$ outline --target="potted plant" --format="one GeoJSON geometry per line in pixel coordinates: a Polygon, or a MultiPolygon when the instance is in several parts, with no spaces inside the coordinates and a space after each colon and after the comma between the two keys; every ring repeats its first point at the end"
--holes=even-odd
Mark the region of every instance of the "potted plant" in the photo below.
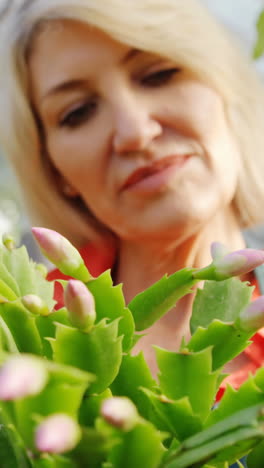
{"type": "Polygon", "coordinates": [[[0,251],[0,449],[2,468],[202,468],[225,468],[248,454],[248,468],[263,467],[264,443],[264,368],[251,377],[237,390],[228,387],[218,406],[214,406],[218,388],[224,377],[223,370],[225,364],[247,348],[252,335],[264,324],[264,296],[250,302],[253,287],[235,277],[249,271],[264,262],[264,252],[250,249],[229,253],[220,243],[212,246],[212,263],[202,270],[186,268],[162,279],[135,297],[129,304],[125,303],[121,285],[114,286],[108,270],[97,278],[91,276],[78,252],[69,241],[56,232],[36,227],[33,231],[42,251],[69,279],[59,281],[64,292],[64,305],[57,308],[54,299],[54,283],[47,281],[45,266],[34,263],[29,257],[25,247],[15,248],[11,238],[6,237],[0,251]],[[192,335],[188,343],[183,340],[178,353],[156,347],[156,355],[159,372],[157,380],[153,378],[142,353],[133,356],[131,352],[141,333],[155,322],[200,281],[205,281],[203,289],[197,289],[190,325],[192,335]]]}

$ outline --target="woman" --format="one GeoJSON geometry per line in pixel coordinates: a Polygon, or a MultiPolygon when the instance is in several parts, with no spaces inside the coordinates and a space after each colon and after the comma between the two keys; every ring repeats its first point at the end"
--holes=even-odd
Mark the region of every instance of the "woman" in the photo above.
{"type": "MultiPolygon", "coordinates": [[[[3,10],[2,16],[0,105],[1,109],[0,136],[2,147],[12,162],[22,186],[34,223],[58,230],[80,248],[90,243],[106,258],[105,267],[112,264],[115,283],[122,282],[127,301],[165,274],[186,266],[202,267],[210,262],[210,242],[219,240],[233,251],[246,245],[240,229],[262,222],[264,160],[262,156],[264,145],[264,106],[263,87],[249,64],[227,35],[197,0],[49,0],[32,0],[3,10]]],[[[136,349],[143,349],[154,371],[151,343],[177,350],[183,335],[188,337],[188,326],[193,296],[189,295],[149,331],[148,335],[139,342],[136,349]]],[[[249,356],[243,355],[231,365],[236,370],[249,364],[249,356]]]]}

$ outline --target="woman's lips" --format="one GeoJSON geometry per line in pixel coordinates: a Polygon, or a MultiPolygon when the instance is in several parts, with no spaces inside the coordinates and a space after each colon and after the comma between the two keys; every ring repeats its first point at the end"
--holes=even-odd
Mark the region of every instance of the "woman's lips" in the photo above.
{"type": "Polygon", "coordinates": [[[181,155],[171,156],[165,157],[155,162],[149,166],[145,166],[136,170],[130,175],[122,186],[121,191],[149,192],[147,193],[154,192],[162,188],[167,184],[174,172],[182,167],[186,162],[189,157],[194,154],[187,154],[185,155],[181,155]]]}

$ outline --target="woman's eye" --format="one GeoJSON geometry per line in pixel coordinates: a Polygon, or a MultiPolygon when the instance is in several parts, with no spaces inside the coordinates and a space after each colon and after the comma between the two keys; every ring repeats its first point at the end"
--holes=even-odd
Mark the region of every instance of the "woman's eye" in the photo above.
{"type": "Polygon", "coordinates": [[[95,99],[94,99],[79,106],[72,110],[64,116],[60,122],[59,121],[59,126],[62,127],[64,126],[72,128],[76,127],[80,125],[92,117],[97,107],[97,103],[95,99]]]}
{"type": "Polygon", "coordinates": [[[146,76],[141,80],[142,84],[148,86],[152,87],[159,86],[166,84],[172,79],[175,74],[180,72],[181,70],[182,69],[176,67],[174,68],[173,68],[161,70],[146,76]]]}

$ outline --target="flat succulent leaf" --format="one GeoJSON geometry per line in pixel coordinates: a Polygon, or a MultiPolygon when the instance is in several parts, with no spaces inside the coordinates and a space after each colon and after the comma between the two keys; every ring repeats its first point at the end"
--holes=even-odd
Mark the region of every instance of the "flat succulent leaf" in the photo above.
{"type": "Polygon", "coordinates": [[[85,394],[80,408],[79,417],[79,421],[82,426],[90,427],[94,426],[96,420],[99,416],[102,403],[106,398],[112,397],[112,392],[108,387],[105,391],[97,395],[89,395],[85,394]]]}
{"type": "Polygon", "coordinates": [[[245,461],[247,455],[250,450],[258,443],[259,439],[257,436],[256,439],[251,439],[239,441],[233,445],[224,449],[219,451],[216,455],[210,458],[210,463],[214,466],[222,466],[226,463],[225,467],[236,468],[243,468],[247,467],[248,468],[247,464],[241,463],[240,460],[245,461]]]}
{"type": "Polygon", "coordinates": [[[179,353],[167,351],[160,348],[156,347],[156,352],[158,367],[160,372],[158,376],[162,393],[173,400],[177,400],[184,397],[188,397],[193,410],[195,414],[204,420],[210,412],[213,404],[217,387],[216,386],[219,374],[219,371],[212,372],[212,349],[208,348],[197,353],[185,352],[179,353]]]}
{"type": "Polygon", "coordinates": [[[232,278],[222,281],[206,281],[203,289],[198,289],[195,297],[190,325],[192,335],[199,326],[207,328],[213,320],[218,319],[224,322],[234,322],[237,318],[242,308],[243,308],[249,303],[254,287],[250,287],[247,283],[243,282],[236,278],[232,278]]]}
{"type": "Polygon", "coordinates": [[[262,438],[264,435],[263,429],[259,427],[253,427],[249,426],[247,427],[242,427],[232,431],[228,431],[219,437],[199,446],[189,450],[184,450],[172,458],[170,462],[166,463],[166,468],[188,468],[199,463],[205,463],[220,453],[229,462],[230,450],[232,451],[232,458],[231,463],[243,456],[248,451],[250,446],[254,446],[257,440],[262,438]]]}
{"type": "Polygon", "coordinates": [[[19,352],[19,351],[16,344],[14,339],[7,325],[1,316],[0,317],[0,349],[8,352],[15,353],[19,352]]]}
{"type": "Polygon", "coordinates": [[[0,277],[3,282],[13,291],[16,296],[16,297],[20,296],[20,292],[19,287],[15,279],[12,275],[8,270],[3,260],[3,252],[6,250],[3,246],[2,249],[0,247],[0,277]]]}
{"type": "Polygon", "coordinates": [[[262,392],[264,393],[264,367],[262,367],[258,369],[253,378],[255,383],[262,392]]]}
{"type": "MultiPolygon", "coordinates": [[[[56,302],[53,299],[54,287],[53,283],[46,280],[37,268],[36,263],[31,260],[25,247],[23,246],[19,248],[11,250],[3,249],[1,252],[0,278],[9,286],[15,295],[15,298],[9,300],[15,300],[16,297],[31,294],[39,295],[46,303],[51,310],[56,302]]],[[[1,294],[1,287],[0,292],[1,294]]]]}
{"type": "Polygon", "coordinates": [[[90,281],[86,284],[88,288],[94,296],[96,307],[97,323],[103,319],[107,318],[111,321],[121,318],[119,325],[119,336],[123,335],[123,348],[125,352],[129,351],[133,344],[133,338],[135,330],[134,320],[131,311],[126,307],[121,285],[113,286],[113,282],[111,277],[110,270],[108,270],[95,279],[90,281]]]}
{"type": "Polygon", "coordinates": [[[34,468],[82,468],[77,465],[73,459],[69,458],[66,457],[68,456],[56,455],[52,455],[45,453],[44,454],[40,454],[39,458],[35,458],[34,461],[34,468]]]}
{"type": "Polygon", "coordinates": [[[49,375],[48,382],[41,392],[36,395],[19,399],[14,402],[16,418],[16,426],[26,442],[27,446],[32,448],[34,447],[33,438],[33,434],[36,423],[33,416],[37,414],[43,417],[57,412],[65,413],[76,419],[78,418],[78,413],[86,390],[95,377],[87,373],[71,367],[43,360],[49,375]]]}
{"type": "Polygon", "coordinates": [[[35,321],[37,327],[42,341],[43,351],[43,355],[45,355],[48,359],[52,359],[53,351],[50,343],[47,338],[55,338],[56,332],[56,323],[60,323],[71,326],[70,320],[69,319],[68,312],[66,308],[61,308],[61,309],[54,311],[48,316],[36,316],[35,321]]]}
{"type": "Polygon", "coordinates": [[[56,338],[50,340],[53,351],[53,357],[55,361],[71,365],[92,373],[96,375],[97,379],[89,389],[89,393],[101,393],[110,385],[117,375],[122,359],[122,337],[118,337],[118,319],[108,324],[103,320],[98,324],[88,333],[84,333],[79,330],[57,323],[56,338]]]}
{"type": "Polygon", "coordinates": [[[182,446],[184,450],[191,449],[201,446],[221,436],[230,431],[245,427],[257,427],[258,421],[262,419],[261,412],[262,414],[262,404],[257,404],[238,411],[212,424],[208,425],[200,432],[190,437],[183,442],[182,446]]]}
{"type": "Polygon", "coordinates": [[[49,382],[40,394],[33,397],[31,397],[20,399],[15,402],[16,420],[16,426],[26,443],[28,447],[34,448],[34,442],[33,438],[35,427],[34,421],[32,419],[32,415],[37,414],[43,416],[47,416],[53,413],[65,413],[75,418],[77,418],[79,406],[80,406],[86,387],[85,385],[71,385],[60,383],[49,382]]]}
{"type": "Polygon", "coordinates": [[[34,264],[35,286],[36,295],[38,295],[47,305],[49,309],[51,311],[56,303],[57,302],[53,299],[54,295],[54,282],[49,281],[45,279],[36,267],[36,264],[34,264]]]}
{"type": "Polygon", "coordinates": [[[5,322],[9,329],[15,341],[17,347],[20,352],[26,352],[35,354],[39,355],[42,354],[42,344],[40,336],[35,321],[35,317],[26,310],[22,305],[22,304],[17,301],[12,303],[6,303],[0,304],[0,315],[5,322]]]}
{"type": "Polygon", "coordinates": [[[115,468],[158,468],[163,454],[165,450],[162,444],[163,435],[148,421],[142,421],[141,423],[137,424],[135,428],[128,432],[120,434],[122,438],[122,444],[116,444],[110,453],[109,460],[115,468]]]}
{"type": "Polygon", "coordinates": [[[128,306],[132,313],[135,321],[136,330],[141,331],[148,328],[173,307],[180,298],[191,292],[191,288],[197,281],[192,278],[193,270],[186,268],[175,273],[169,277],[166,275],[160,280],[144,291],[135,296],[128,306]]]}
{"type": "Polygon", "coordinates": [[[0,452],[1,459],[0,463],[2,468],[34,468],[27,454],[26,448],[19,434],[14,425],[10,423],[8,418],[3,408],[0,407],[0,452]]]}
{"type": "Polygon", "coordinates": [[[258,35],[256,43],[254,47],[253,56],[254,59],[258,59],[264,52],[264,9],[259,16],[257,23],[257,29],[258,35]]]}
{"type": "Polygon", "coordinates": [[[27,294],[31,294],[36,293],[33,263],[29,258],[28,253],[24,245],[21,247],[10,251],[8,250],[4,251],[3,254],[2,259],[6,267],[15,280],[19,288],[20,294],[22,296],[27,294]]]}
{"type": "Polygon", "coordinates": [[[209,324],[207,328],[204,328],[200,326],[195,329],[194,333],[186,347],[189,351],[196,352],[200,351],[209,347],[212,347],[212,360],[213,358],[212,369],[214,370],[219,368],[231,360],[245,349],[250,343],[248,340],[253,333],[244,332],[236,328],[233,323],[225,323],[220,320],[216,319],[209,324]]]}
{"type": "Polygon", "coordinates": [[[141,390],[141,386],[152,390],[157,384],[151,374],[150,370],[145,360],[143,353],[141,352],[135,356],[131,356],[130,354],[123,356],[122,362],[117,376],[111,385],[111,388],[113,395],[126,396],[132,400],[136,405],[140,414],[145,417],[147,417],[149,410],[149,401],[145,394],[141,390]]]}
{"type": "Polygon", "coordinates": [[[79,467],[92,468],[101,468],[102,464],[106,459],[107,455],[115,442],[110,438],[104,432],[97,429],[92,428],[82,427],[82,439],[73,452],[73,456],[77,463],[79,467]]]}
{"type": "MultiPolygon", "coordinates": [[[[228,462],[219,462],[218,464],[214,463],[214,465],[209,464],[205,463],[207,464],[201,466],[201,468],[229,468],[229,466],[228,462]]],[[[238,466],[235,468],[239,468],[239,466],[238,466]]],[[[242,468],[244,468],[243,466],[242,468]]]]}
{"type": "Polygon", "coordinates": [[[158,423],[155,421],[158,428],[163,431],[170,432],[177,440],[181,441],[190,436],[202,430],[202,424],[200,418],[195,415],[191,406],[188,398],[185,397],[176,401],[167,399],[163,395],[159,395],[147,389],[142,388],[142,391],[146,394],[152,405],[157,419],[159,420],[158,423]]]}
{"type": "Polygon", "coordinates": [[[248,468],[263,468],[264,452],[264,441],[261,441],[261,442],[257,444],[255,448],[251,451],[247,458],[247,464],[248,468]]]}
{"type": "Polygon", "coordinates": [[[0,296],[1,296],[6,299],[10,301],[13,301],[17,299],[17,297],[13,290],[0,278],[0,296]]]}
{"type": "MultiPolygon", "coordinates": [[[[227,417],[238,411],[243,410],[254,405],[264,405],[264,395],[263,391],[259,388],[255,381],[254,377],[249,376],[248,380],[240,386],[239,390],[235,390],[229,385],[228,385],[218,407],[211,412],[206,423],[207,428],[219,421],[223,420],[227,417]]],[[[261,369],[263,373],[264,369],[261,369]]]]}

